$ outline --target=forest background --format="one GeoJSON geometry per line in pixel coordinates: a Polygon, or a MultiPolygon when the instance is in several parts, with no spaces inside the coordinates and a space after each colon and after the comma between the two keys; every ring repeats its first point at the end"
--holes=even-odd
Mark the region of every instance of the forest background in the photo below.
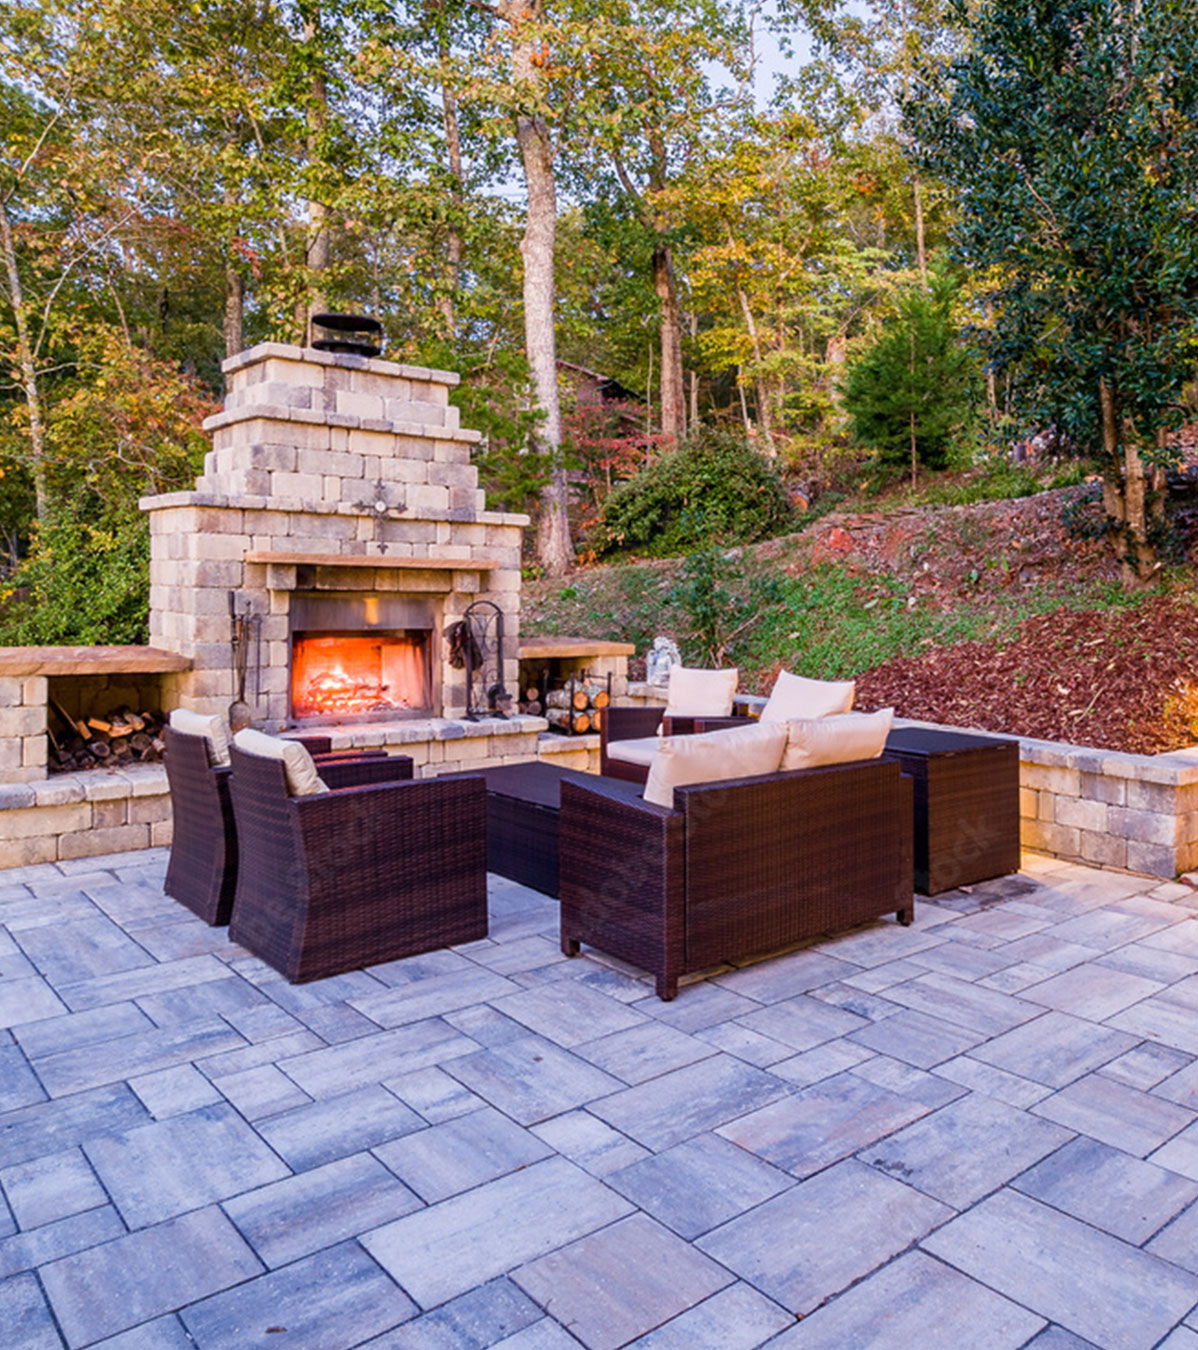
{"type": "MultiPolygon", "coordinates": [[[[903,107],[950,108],[945,78],[979,40],[973,4],[931,0],[777,0],[763,7],[720,0],[303,0],[230,0],[182,5],[170,0],[13,0],[0,13],[0,564],[0,642],[138,641],[145,631],[147,540],[138,497],[192,485],[207,445],[199,424],[222,398],[221,359],[262,340],[305,341],[314,312],[351,309],[382,320],[390,359],[460,371],[463,422],[485,433],[476,461],[493,505],[533,512],[529,563],[554,576],[583,556],[662,542],[660,501],[687,502],[670,547],[776,532],[842,482],[1008,454],[1012,441],[1046,426],[980,348],[996,334],[1001,262],[947,247],[961,217],[952,169],[965,161],[951,122],[914,128],[903,107]],[[578,370],[599,372],[623,397],[602,404],[576,399],[578,370]]],[[[1104,8],[1093,0],[1048,7],[1030,2],[1027,15],[1104,8]]]]}

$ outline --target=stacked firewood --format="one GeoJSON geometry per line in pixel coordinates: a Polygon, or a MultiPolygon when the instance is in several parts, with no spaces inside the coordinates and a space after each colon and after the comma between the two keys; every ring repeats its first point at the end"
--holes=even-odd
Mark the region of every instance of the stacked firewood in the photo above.
{"type": "Polygon", "coordinates": [[[64,772],[104,768],[120,768],[136,763],[160,762],[165,746],[161,733],[166,722],[161,713],[148,711],[137,712],[125,705],[106,714],[76,719],[55,704],[55,724],[50,728],[49,767],[51,772],[64,772]]]}
{"type": "Polygon", "coordinates": [[[565,687],[548,691],[542,704],[538,690],[532,687],[524,691],[528,699],[520,706],[522,711],[544,716],[553,728],[566,733],[579,734],[600,731],[604,711],[610,702],[610,694],[605,683],[573,682],[565,687]]]}

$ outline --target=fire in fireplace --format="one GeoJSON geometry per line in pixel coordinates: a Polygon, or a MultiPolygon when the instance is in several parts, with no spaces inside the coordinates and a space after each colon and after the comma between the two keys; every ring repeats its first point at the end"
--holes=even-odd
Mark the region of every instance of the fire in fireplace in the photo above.
{"type": "Polygon", "coordinates": [[[435,701],[432,656],[433,617],[423,604],[395,597],[297,596],[292,600],[291,667],[291,716],[296,721],[360,719],[433,715],[435,701]]]}
{"type": "Polygon", "coordinates": [[[297,634],[294,641],[292,664],[292,711],[295,718],[332,717],[389,712],[427,712],[432,703],[426,635],[420,632],[381,635],[297,634]]]}

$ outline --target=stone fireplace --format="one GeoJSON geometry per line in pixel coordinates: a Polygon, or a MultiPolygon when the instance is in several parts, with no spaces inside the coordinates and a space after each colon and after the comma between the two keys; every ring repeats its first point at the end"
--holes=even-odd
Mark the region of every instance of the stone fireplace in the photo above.
{"type": "Polygon", "coordinates": [[[257,725],[271,731],[318,721],[342,725],[460,718],[466,710],[465,674],[453,665],[445,632],[475,600],[491,600],[503,611],[507,638],[503,678],[514,689],[517,676],[521,533],[528,517],[488,511],[469,454],[480,433],[461,428],[447,397],[457,375],[362,357],[269,343],[226,361],[226,409],[206,423],[214,442],[194,491],[145,499],[151,530],[151,643],[189,659],[191,669],[164,676],[164,704],[224,713],[238,692],[230,635],[230,594],[239,613],[250,616],[256,640],[249,655],[246,699],[257,725]]]}

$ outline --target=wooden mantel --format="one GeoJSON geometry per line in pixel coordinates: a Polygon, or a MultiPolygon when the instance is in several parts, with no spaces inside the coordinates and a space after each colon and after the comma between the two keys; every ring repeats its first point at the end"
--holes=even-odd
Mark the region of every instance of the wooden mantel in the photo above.
{"type": "Polygon", "coordinates": [[[432,557],[400,557],[383,555],[303,553],[256,550],[245,553],[246,563],[282,566],[312,566],[354,568],[397,569],[429,571],[489,571],[499,569],[500,563],[493,559],[448,559],[432,557]]]}
{"type": "Polygon", "coordinates": [[[521,637],[516,656],[521,660],[578,658],[612,656],[630,656],[635,654],[635,644],[573,637],[542,636],[538,637],[521,637]]]}

